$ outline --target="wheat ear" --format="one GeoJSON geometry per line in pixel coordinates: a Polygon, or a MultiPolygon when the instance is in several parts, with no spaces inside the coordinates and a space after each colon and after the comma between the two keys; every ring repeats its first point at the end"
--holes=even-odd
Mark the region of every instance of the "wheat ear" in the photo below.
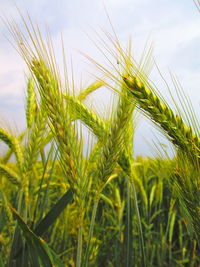
{"type": "Polygon", "coordinates": [[[34,86],[34,82],[32,78],[30,78],[28,79],[27,88],[26,107],[26,115],[27,127],[30,128],[31,128],[32,124],[33,124],[37,108],[36,98],[34,86]]]}
{"type": "Polygon", "coordinates": [[[177,167],[176,171],[174,175],[172,175],[171,180],[173,188],[174,188],[178,195],[181,202],[185,208],[185,209],[190,216],[192,225],[199,243],[200,245],[200,200],[199,191],[200,193],[199,184],[199,170],[198,168],[194,168],[193,162],[191,163],[188,159],[186,154],[179,151],[178,154],[176,161],[177,167]]]}
{"type": "Polygon", "coordinates": [[[84,187],[85,179],[81,176],[83,176],[84,170],[81,147],[80,143],[76,134],[74,126],[71,123],[71,118],[61,92],[60,91],[58,78],[53,74],[43,61],[34,59],[32,62],[31,68],[39,84],[39,92],[48,117],[49,119],[50,127],[53,131],[54,135],[60,151],[61,162],[64,167],[63,169],[69,182],[71,186],[74,190],[77,195],[82,196],[85,190],[82,190],[81,187],[84,187]]]}
{"type": "Polygon", "coordinates": [[[47,118],[44,110],[43,109],[39,110],[38,110],[36,118],[34,119],[35,121],[32,125],[31,129],[29,131],[28,141],[24,151],[24,158],[23,171],[25,175],[26,176],[33,169],[34,165],[37,160],[39,153],[43,145],[43,142],[46,130],[47,118]]]}
{"type": "MultiPolygon", "coordinates": [[[[2,165],[3,164],[6,164],[9,160],[14,151],[13,145],[10,145],[8,150],[3,156],[1,160],[2,165]]],[[[19,140],[19,144],[21,142],[25,135],[25,131],[23,131],[18,137],[17,139],[19,140]]]]}
{"type": "Polygon", "coordinates": [[[103,81],[98,81],[96,82],[95,82],[89,86],[85,89],[81,91],[77,97],[77,98],[79,101],[83,101],[89,94],[93,92],[105,84],[104,83],[103,81]]]}
{"type": "Polygon", "coordinates": [[[5,130],[1,128],[0,129],[0,140],[1,140],[6,144],[8,145],[11,150],[12,148],[15,154],[19,169],[21,169],[23,161],[23,153],[21,145],[16,137],[15,137],[10,134],[5,130]]]}
{"type": "MultiPolygon", "coordinates": [[[[91,129],[94,134],[99,138],[100,142],[105,142],[106,139],[109,138],[109,130],[106,123],[100,118],[92,111],[90,110],[78,100],[74,97],[69,95],[64,95],[65,100],[66,98],[67,104],[72,108],[70,108],[72,115],[72,119],[76,120],[79,119],[90,129],[91,129]]],[[[121,96],[122,98],[120,106],[121,110],[124,110],[124,115],[123,122],[126,122],[128,126],[129,124],[129,128],[128,132],[124,131],[123,135],[124,141],[127,145],[127,138],[132,138],[133,133],[131,133],[132,130],[130,129],[132,122],[133,113],[134,105],[129,101],[127,101],[127,92],[123,92],[121,96]]],[[[119,163],[122,168],[127,174],[130,170],[130,160],[128,159],[127,152],[123,149],[120,153],[119,163]]],[[[127,147],[127,149],[131,149],[132,152],[132,150],[131,146],[127,147]]]]}
{"type": "Polygon", "coordinates": [[[107,129],[106,126],[105,122],[101,119],[91,110],[90,110],[77,99],[76,98],[69,95],[65,95],[65,100],[66,98],[67,104],[71,107],[72,119],[78,120],[76,119],[81,119],[81,120],[86,126],[90,128],[95,135],[102,140],[103,137],[107,129]]]}
{"type": "Polygon", "coordinates": [[[200,157],[200,141],[199,137],[194,134],[191,127],[185,124],[182,119],[179,115],[175,115],[171,108],[161,101],[159,97],[149,88],[142,82],[134,76],[124,76],[123,78],[126,84],[139,105],[152,120],[161,127],[168,136],[173,144],[182,150],[189,154],[192,159],[200,157]]]}
{"type": "Polygon", "coordinates": [[[11,168],[6,165],[0,163],[0,170],[1,174],[5,176],[11,183],[19,187],[21,187],[21,183],[18,176],[15,172],[15,171],[11,169],[11,168]]]}
{"type": "Polygon", "coordinates": [[[88,191],[88,186],[89,178],[86,174],[86,167],[83,160],[82,149],[82,142],[78,140],[78,137],[76,133],[75,127],[71,122],[71,118],[63,97],[63,95],[60,89],[60,84],[57,76],[41,59],[39,60],[34,59],[31,63],[31,68],[39,84],[39,92],[49,120],[49,125],[53,132],[59,149],[61,166],[63,167],[63,171],[74,193],[74,199],[77,205],[79,215],[77,227],[78,231],[78,236],[77,255],[76,260],[77,266],[81,267],[83,236],[83,225],[86,208],[86,201],[85,201],[88,191]]]}

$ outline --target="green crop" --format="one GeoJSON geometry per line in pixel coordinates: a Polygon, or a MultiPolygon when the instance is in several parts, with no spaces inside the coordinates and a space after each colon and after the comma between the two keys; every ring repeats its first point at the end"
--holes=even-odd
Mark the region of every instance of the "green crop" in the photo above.
{"type": "MultiPolygon", "coordinates": [[[[0,128],[0,140],[6,144],[8,149],[0,159],[0,266],[21,267],[75,266],[79,267],[94,266],[149,266],[198,266],[200,262],[199,250],[200,240],[199,153],[200,145],[198,123],[190,107],[185,107],[182,114],[179,109],[175,110],[165,101],[148,78],[151,67],[151,51],[137,64],[132,55],[130,41],[127,49],[123,49],[117,40],[107,35],[109,44],[114,46],[107,52],[118,62],[118,66],[112,65],[111,70],[99,64],[95,63],[104,75],[105,79],[98,79],[77,95],[67,82],[68,76],[63,84],[51,43],[44,41],[38,28],[29,21],[30,25],[23,19],[28,37],[14,24],[8,25],[18,48],[30,71],[30,77],[27,82],[26,103],[25,113],[27,126],[19,136],[15,136],[5,128],[0,128]],[[134,155],[134,139],[136,121],[135,116],[136,110],[142,111],[163,133],[171,142],[175,150],[173,158],[148,158],[134,155]],[[100,90],[104,86],[114,91],[117,101],[107,119],[102,118],[83,102],[94,90],[100,90]],[[91,139],[87,142],[88,152],[84,152],[84,138],[82,132],[82,125],[87,126],[91,139]],[[12,155],[15,160],[10,160],[12,155]]],[[[183,98],[184,107],[190,104],[183,98]]]]}

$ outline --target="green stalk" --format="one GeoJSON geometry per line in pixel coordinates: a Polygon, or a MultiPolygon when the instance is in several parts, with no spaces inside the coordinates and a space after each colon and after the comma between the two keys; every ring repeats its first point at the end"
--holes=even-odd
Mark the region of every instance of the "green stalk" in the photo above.
{"type": "Polygon", "coordinates": [[[130,188],[128,180],[127,182],[127,244],[126,261],[126,267],[129,267],[131,263],[131,237],[130,235],[132,234],[131,229],[131,210],[130,199],[131,201],[130,196],[130,188]]]}
{"type": "Polygon", "coordinates": [[[83,225],[81,221],[81,224],[78,230],[78,244],[77,248],[76,263],[76,267],[81,267],[82,257],[82,251],[83,239],[82,234],[83,236],[83,225]]]}
{"type": "Polygon", "coordinates": [[[133,179],[131,179],[130,182],[131,188],[132,188],[134,203],[137,220],[138,230],[139,231],[140,245],[142,257],[142,266],[147,267],[146,256],[144,242],[142,227],[140,216],[140,214],[138,206],[137,196],[135,187],[133,179]]]}
{"type": "MultiPolygon", "coordinates": [[[[18,251],[19,245],[23,245],[22,243],[20,231],[17,223],[15,223],[15,229],[14,234],[12,240],[10,253],[8,261],[8,267],[12,267],[13,265],[14,259],[16,262],[16,264],[21,261],[19,260],[21,259],[15,259],[18,253],[18,251]]],[[[21,190],[18,193],[18,195],[17,200],[18,198],[17,205],[17,210],[21,213],[22,208],[23,198],[24,193],[21,188],[21,190]]]]}
{"type": "Polygon", "coordinates": [[[89,255],[90,251],[90,245],[94,230],[94,228],[96,216],[97,211],[100,198],[100,194],[98,194],[98,195],[95,199],[93,208],[92,212],[92,216],[91,219],[89,232],[88,241],[86,249],[85,257],[83,266],[88,266],[89,255]]]}

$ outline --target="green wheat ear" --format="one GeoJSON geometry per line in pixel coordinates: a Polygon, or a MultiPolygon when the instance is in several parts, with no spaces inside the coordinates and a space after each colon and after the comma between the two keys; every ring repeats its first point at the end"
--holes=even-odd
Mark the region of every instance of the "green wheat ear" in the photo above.
{"type": "Polygon", "coordinates": [[[181,203],[183,206],[187,216],[189,215],[191,219],[191,223],[195,232],[198,241],[200,244],[200,195],[199,182],[200,184],[199,175],[199,168],[194,168],[193,164],[187,159],[187,155],[181,151],[179,151],[176,160],[177,168],[174,174],[171,178],[171,182],[174,189],[175,189],[178,196],[181,201],[181,203]]]}
{"type": "Polygon", "coordinates": [[[93,83],[84,90],[81,91],[77,97],[77,98],[79,101],[83,101],[88,95],[104,85],[104,82],[102,81],[98,81],[93,83]]]}
{"type": "Polygon", "coordinates": [[[18,139],[7,132],[5,129],[1,128],[0,129],[0,140],[1,140],[6,144],[8,145],[10,149],[13,149],[18,165],[19,170],[20,169],[22,168],[23,160],[23,151],[20,143],[18,139]]]}
{"type": "Polygon", "coordinates": [[[26,110],[26,115],[27,127],[30,129],[34,121],[36,113],[37,107],[36,100],[36,96],[34,86],[34,82],[32,78],[29,78],[28,80],[27,87],[26,110]]]}
{"type": "Polygon", "coordinates": [[[100,118],[91,110],[89,109],[76,98],[67,94],[68,95],[64,95],[64,97],[66,101],[69,106],[70,112],[71,110],[71,115],[73,120],[77,120],[80,119],[86,126],[90,128],[95,135],[100,139],[105,139],[105,138],[107,131],[107,126],[105,122],[100,118]]]}
{"type": "MultiPolygon", "coordinates": [[[[74,199],[76,203],[79,216],[77,220],[78,241],[77,250],[77,257],[76,261],[78,267],[81,267],[82,250],[83,234],[83,226],[86,209],[86,203],[85,199],[88,194],[88,188],[89,178],[86,174],[86,167],[82,152],[82,141],[78,139],[76,128],[71,122],[72,120],[70,110],[67,105],[60,88],[60,81],[52,69],[48,67],[42,59],[38,60],[34,58],[31,62],[31,69],[38,83],[38,90],[48,118],[49,125],[52,131],[59,150],[60,155],[59,156],[62,169],[67,181],[74,193],[74,199]]],[[[53,66],[55,62],[51,62],[53,66]]]]}
{"type": "Polygon", "coordinates": [[[175,115],[171,108],[169,107],[163,102],[160,99],[157,95],[153,93],[153,91],[135,76],[124,76],[123,78],[125,83],[130,90],[132,94],[136,100],[140,108],[157,124],[161,127],[170,139],[174,145],[187,153],[193,159],[200,158],[200,140],[198,136],[194,134],[192,128],[184,123],[182,119],[179,115],[175,115]]]}
{"type": "Polygon", "coordinates": [[[19,187],[19,188],[21,187],[21,183],[19,177],[15,172],[15,171],[6,165],[0,163],[0,173],[6,177],[11,183],[19,187]]]}
{"type": "MultiPolygon", "coordinates": [[[[2,164],[6,164],[9,160],[12,154],[15,152],[14,149],[13,145],[11,144],[10,146],[9,144],[9,148],[2,158],[1,161],[2,164]]],[[[18,138],[19,143],[21,143],[25,135],[25,131],[24,131],[18,136],[17,140],[18,138]]]]}
{"type": "Polygon", "coordinates": [[[37,80],[39,85],[38,89],[41,97],[41,100],[44,106],[49,120],[49,124],[59,148],[61,153],[60,157],[66,177],[71,186],[74,191],[78,196],[83,195],[83,191],[81,191],[81,186],[85,187],[84,186],[85,180],[83,177],[84,173],[84,164],[82,156],[82,146],[78,139],[75,128],[71,123],[72,119],[59,87],[59,81],[53,74],[43,61],[34,59],[32,62],[32,70],[37,80]]]}

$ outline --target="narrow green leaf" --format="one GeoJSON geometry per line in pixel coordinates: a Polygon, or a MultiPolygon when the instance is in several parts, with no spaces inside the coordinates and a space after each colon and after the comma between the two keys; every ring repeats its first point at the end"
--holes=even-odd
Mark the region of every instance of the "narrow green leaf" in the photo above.
{"type": "Polygon", "coordinates": [[[28,247],[29,251],[30,258],[32,263],[32,266],[37,267],[38,265],[38,267],[42,266],[47,267],[54,266],[52,265],[56,264],[56,266],[63,266],[63,265],[58,258],[58,257],[48,246],[43,239],[37,236],[28,226],[24,221],[23,219],[14,208],[10,206],[10,208],[12,212],[14,217],[17,221],[19,226],[23,233],[26,240],[26,243],[28,247]]]}
{"type": "Polygon", "coordinates": [[[37,226],[34,231],[34,233],[38,235],[42,235],[56,220],[64,209],[65,209],[67,205],[73,201],[73,195],[71,190],[68,190],[53,207],[46,215],[37,226]]]}
{"type": "Polygon", "coordinates": [[[171,219],[169,229],[169,241],[171,244],[172,240],[173,234],[175,222],[176,216],[176,212],[173,212],[172,216],[171,214],[171,219]]]}
{"type": "Polygon", "coordinates": [[[151,190],[149,204],[150,204],[150,208],[151,207],[154,199],[156,187],[156,185],[153,185],[151,190]]]}
{"type": "MultiPolygon", "coordinates": [[[[50,226],[54,223],[61,213],[66,207],[68,204],[72,202],[73,198],[72,191],[70,190],[68,190],[53,207],[46,215],[37,226],[33,231],[34,233],[35,234],[40,236],[46,232],[50,226]]],[[[19,257],[19,256],[22,252],[22,248],[21,246],[15,254],[15,258],[19,257]]]]}

